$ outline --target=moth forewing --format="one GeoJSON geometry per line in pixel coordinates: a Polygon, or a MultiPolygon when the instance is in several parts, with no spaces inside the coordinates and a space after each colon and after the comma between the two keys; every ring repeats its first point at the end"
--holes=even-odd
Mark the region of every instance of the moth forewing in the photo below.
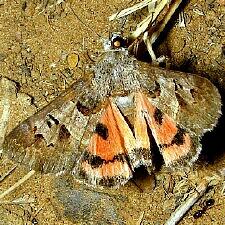
{"type": "Polygon", "coordinates": [[[81,137],[82,130],[84,130],[88,121],[88,117],[85,117],[78,109],[77,105],[79,100],[88,88],[89,81],[80,81],[76,82],[69,88],[52,102],[35,114],[20,124],[7,135],[3,144],[4,153],[5,153],[11,158],[26,165],[30,169],[40,170],[43,172],[59,172],[63,170],[71,170],[77,158],[79,158],[81,153],[79,152],[77,147],[81,137]],[[75,125],[76,129],[73,129],[75,125]]]}

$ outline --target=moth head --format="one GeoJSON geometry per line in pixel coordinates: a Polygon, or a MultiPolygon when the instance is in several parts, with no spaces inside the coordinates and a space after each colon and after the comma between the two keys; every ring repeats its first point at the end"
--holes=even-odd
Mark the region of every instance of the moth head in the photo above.
{"type": "Polygon", "coordinates": [[[109,38],[105,40],[103,46],[104,44],[104,48],[107,52],[107,50],[123,50],[127,49],[127,40],[120,34],[116,33],[112,33],[109,38]]]}

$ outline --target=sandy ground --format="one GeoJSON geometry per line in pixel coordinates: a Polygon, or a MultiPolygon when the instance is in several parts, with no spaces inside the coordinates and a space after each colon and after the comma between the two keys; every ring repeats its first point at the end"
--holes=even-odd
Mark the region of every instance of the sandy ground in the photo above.
{"type": "MultiPolygon", "coordinates": [[[[192,190],[207,176],[215,176],[215,181],[208,191],[185,216],[179,224],[225,224],[225,194],[222,190],[225,183],[220,172],[225,166],[225,142],[223,137],[225,128],[225,119],[222,117],[214,131],[207,135],[203,140],[203,153],[196,165],[188,170],[179,172],[173,172],[163,167],[152,176],[137,173],[136,179],[117,190],[106,189],[100,190],[87,188],[75,183],[70,176],[43,175],[36,173],[17,189],[0,200],[0,225],[19,224],[140,224],[150,224],[159,225],[164,224],[174,210],[185,198],[185,194],[192,190]],[[197,210],[202,209],[206,199],[215,199],[215,204],[211,207],[199,219],[194,219],[193,215],[197,210]],[[19,200],[20,204],[13,202],[13,200],[19,200]]],[[[75,0],[56,1],[52,0],[10,1],[0,0],[0,53],[1,101],[6,94],[10,102],[4,102],[5,107],[8,103],[11,107],[8,126],[6,132],[8,132],[21,121],[46,105],[82,75],[83,68],[91,62],[86,53],[88,52],[94,58],[102,48],[101,37],[107,37],[111,31],[120,31],[121,27],[116,27],[107,21],[108,16],[134,3],[127,0],[120,1],[116,0],[81,1],[75,0]],[[79,56],[79,64],[75,65],[76,56],[79,56]]],[[[178,14],[174,16],[166,31],[162,35],[156,46],[158,56],[163,55],[167,56],[171,68],[181,71],[196,73],[209,78],[219,89],[224,101],[225,79],[225,2],[221,0],[194,0],[185,2],[182,6],[186,20],[186,27],[180,27],[178,21],[178,14]]],[[[18,165],[14,171],[0,181],[0,192],[4,191],[28,173],[22,166],[18,165]]],[[[3,156],[1,159],[0,172],[2,178],[15,164],[3,156]]],[[[0,136],[1,143],[4,131],[0,136]]]]}

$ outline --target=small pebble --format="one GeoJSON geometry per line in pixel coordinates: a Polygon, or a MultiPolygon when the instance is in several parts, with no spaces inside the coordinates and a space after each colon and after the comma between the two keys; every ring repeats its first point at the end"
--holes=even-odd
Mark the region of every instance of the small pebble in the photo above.
{"type": "Polygon", "coordinates": [[[72,53],[67,56],[67,60],[68,64],[71,69],[75,68],[77,65],[79,60],[79,56],[75,53],[72,53]]]}

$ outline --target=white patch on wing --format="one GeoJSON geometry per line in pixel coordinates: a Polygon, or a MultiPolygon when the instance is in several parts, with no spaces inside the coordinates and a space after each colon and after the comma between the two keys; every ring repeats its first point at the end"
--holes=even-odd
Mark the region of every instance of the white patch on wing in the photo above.
{"type": "Polygon", "coordinates": [[[132,93],[131,95],[127,96],[120,96],[116,98],[116,105],[121,108],[124,108],[133,106],[134,102],[134,97],[132,93]]]}

